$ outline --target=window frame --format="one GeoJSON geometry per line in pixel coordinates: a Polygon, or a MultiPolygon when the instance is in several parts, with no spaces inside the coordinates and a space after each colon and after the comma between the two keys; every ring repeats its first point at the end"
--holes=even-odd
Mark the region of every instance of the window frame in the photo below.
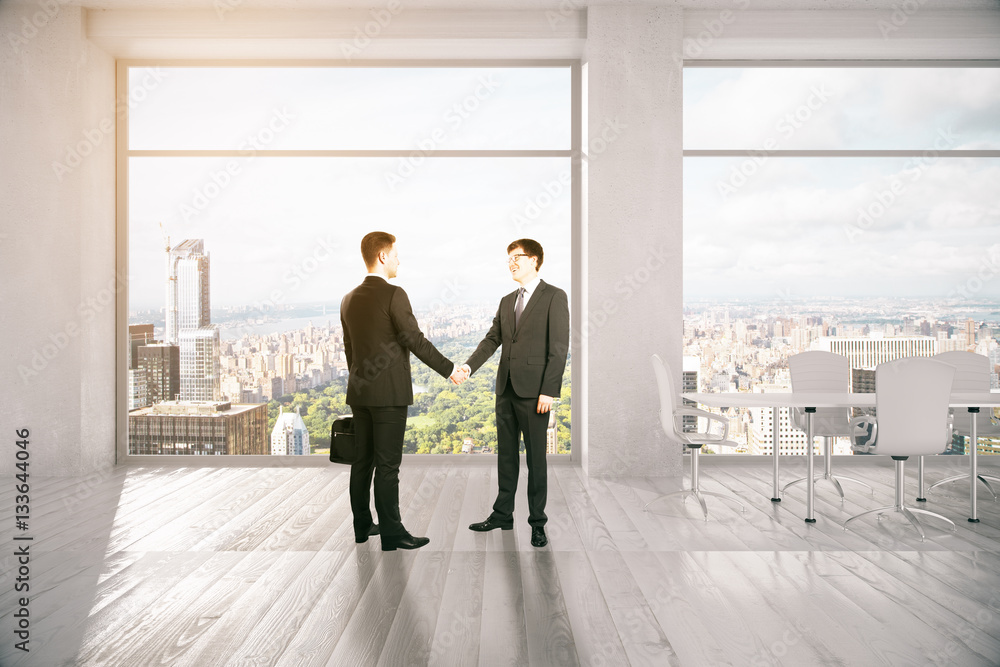
{"type": "MultiPolygon", "coordinates": [[[[739,59],[697,60],[685,58],[682,69],[711,68],[921,68],[989,68],[1000,69],[1000,59],[961,60],[915,60],[893,59],[880,60],[848,59],[815,60],[803,59],[763,59],[759,60],[739,59]]],[[[959,150],[955,149],[934,150],[922,149],[884,149],[880,150],[834,149],[780,149],[767,151],[768,157],[819,158],[923,158],[930,151],[938,158],[1000,158],[1000,149],[959,150]]],[[[683,187],[683,159],[688,157],[753,158],[759,155],[760,149],[689,149],[682,146],[682,191],[683,187]]],[[[773,455],[745,454],[725,454],[726,458],[771,458],[773,455]]]]}
{"type": "MultiPolygon", "coordinates": [[[[583,137],[582,62],[577,59],[492,59],[374,60],[351,62],[321,59],[257,60],[204,59],[136,59],[116,60],[116,101],[127,100],[129,95],[129,69],[147,67],[267,67],[282,68],[321,67],[380,68],[521,68],[566,67],[570,74],[570,147],[566,149],[531,150],[492,150],[478,149],[436,150],[433,157],[448,158],[517,157],[570,158],[570,187],[571,311],[571,331],[579,331],[581,307],[583,303],[582,250],[582,159],[583,137]]],[[[303,456],[239,455],[211,456],[152,455],[130,455],[128,451],[128,319],[129,289],[127,280],[129,265],[129,166],[131,157],[241,157],[240,150],[130,150],[128,106],[120,103],[116,128],[116,275],[122,277],[116,303],[116,465],[141,464],[207,467],[305,467],[330,465],[328,459],[320,455],[303,456]]],[[[406,158],[415,150],[411,147],[397,150],[293,150],[259,149],[255,155],[266,157],[357,157],[406,158]]],[[[471,454],[406,454],[403,458],[427,461],[444,458],[450,462],[478,463],[495,459],[471,454]]],[[[571,453],[548,455],[552,462],[581,462],[582,428],[572,428],[571,453]]],[[[582,384],[581,342],[578,336],[571,336],[571,357],[579,361],[571,366],[572,387],[582,384]]],[[[571,404],[571,423],[582,425],[583,415],[579,399],[571,404]]]]}

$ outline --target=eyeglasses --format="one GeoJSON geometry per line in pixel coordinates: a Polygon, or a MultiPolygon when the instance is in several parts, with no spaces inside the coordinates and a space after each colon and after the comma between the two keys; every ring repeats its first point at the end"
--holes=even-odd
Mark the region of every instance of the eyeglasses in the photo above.
{"type": "Polygon", "coordinates": [[[531,256],[526,254],[520,253],[522,254],[517,254],[513,255],[508,258],[508,264],[517,263],[520,258],[527,257],[531,256]]]}

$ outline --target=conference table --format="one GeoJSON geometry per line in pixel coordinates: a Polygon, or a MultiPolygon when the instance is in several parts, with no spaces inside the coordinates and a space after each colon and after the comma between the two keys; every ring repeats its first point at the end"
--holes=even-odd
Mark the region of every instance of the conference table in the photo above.
{"type": "MultiPolygon", "coordinates": [[[[711,407],[772,408],[773,453],[774,483],[772,501],[780,501],[778,481],[779,437],[779,408],[802,408],[806,414],[807,460],[807,510],[806,523],[814,523],[814,464],[812,416],[818,408],[876,408],[876,393],[777,392],[769,393],[726,392],[716,393],[692,393],[682,393],[683,398],[711,407]]],[[[978,475],[977,452],[977,420],[981,407],[1000,407],[1000,393],[953,393],[948,404],[953,408],[966,408],[971,415],[970,441],[972,445],[970,455],[970,513],[969,522],[978,523],[977,492],[976,484],[978,475]]]]}

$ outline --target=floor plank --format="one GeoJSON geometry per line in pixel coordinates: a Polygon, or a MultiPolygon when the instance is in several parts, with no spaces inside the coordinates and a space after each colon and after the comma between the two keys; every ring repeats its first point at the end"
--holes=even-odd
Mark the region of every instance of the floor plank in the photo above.
{"type": "MultiPolygon", "coordinates": [[[[648,477],[592,478],[574,466],[549,466],[548,547],[531,547],[524,464],[516,497],[514,530],[475,533],[467,525],[487,518],[498,487],[492,463],[408,462],[401,472],[400,501],[404,526],[432,542],[418,551],[382,552],[380,536],[355,545],[346,466],[211,469],[139,466],[78,478],[35,479],[32,486],[30,594],[32,653],[27,655],[0,641],[0,665],[15,667],[42,665],[122,666],[335,665],[777,665],[1000,665],[1000,505],[981,492],[978,525],[966,522],[968,486],[956,482],[929,493],[927,507],[957,521],[954,534],[927,521],[925,541],[899,517],[861,520],[847,532],[842,523],[851,515],[893,501],[893,467],[877,460],[837,462],[834,470],[872,484],[875,497],[852,484],[843,502],[832,489],[817,484],[815,525],[805,523],[804,489],[792,487],[780,503],[771,503],[771,466],[719,457],[703,458],[701,488],[731,494],[746,506],[746,512],[711,497],[707,522],[696,502],[670,499],[644,504],[690,480],[648,477]]],[[[18,565],[11,548],[0,559],[0,627],[12,628],[20,594],[13,587],[18,565]]],[[[805,470],[801,460],[782,465],[783,484],[805,470]]],[[[13,519],[0,521],[0,539],[15,545],[13,519]]],[[[915,470],[909,470],[908,497],[915,491],[915,470]]],[[[943,477],[943,468],[928,472],[928,481],[943,477]]]]}

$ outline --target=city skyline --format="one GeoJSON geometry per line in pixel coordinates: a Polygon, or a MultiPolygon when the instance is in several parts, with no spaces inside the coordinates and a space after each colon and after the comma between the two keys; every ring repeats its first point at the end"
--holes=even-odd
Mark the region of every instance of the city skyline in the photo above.
{"type": "MultiPolygon", "coordinates": [[[[1000,391],[1000,349],[996,337],[1000,332],[1000,302],[994,302],[989,318],[972,320],[959,313],[932,313],[926,302],[900,303],[885,299],[839,299],[822,312],[810,304],[773,300],[769,302],[726,301],[691,303],[685,306],[683,345],[683,379],[686,391],[717,392],[786,392],[792,390],[788,357],[808,350],[823,350],[847,356],[850,365],[852,391],[873,391],[874,367],[883,362],[909,355],[926,356],[948,351],[973,351],[989,358],[992,367],[991,386],[1000,391]]],[[[730,439],[740,444],[735,448],[708,448],[716,454],[770,455],[773,448],[772,409],[744,408],[725,411],[730,423],[730,439]]],[[[786,409],[779,410],[780,447],[783,453],[803,453],[807,450],[804,434],[792,426],[786,409]]],[[[1000,453],[1000,441],[985,438],[980,441],[980,453],[1000,453]]],[[[834,454],[851,454],[849,438],[834,438],[834,454]]],[[[948,444],[948,453],[963,453],[964,443],[957,441],[948,444]]]]}

